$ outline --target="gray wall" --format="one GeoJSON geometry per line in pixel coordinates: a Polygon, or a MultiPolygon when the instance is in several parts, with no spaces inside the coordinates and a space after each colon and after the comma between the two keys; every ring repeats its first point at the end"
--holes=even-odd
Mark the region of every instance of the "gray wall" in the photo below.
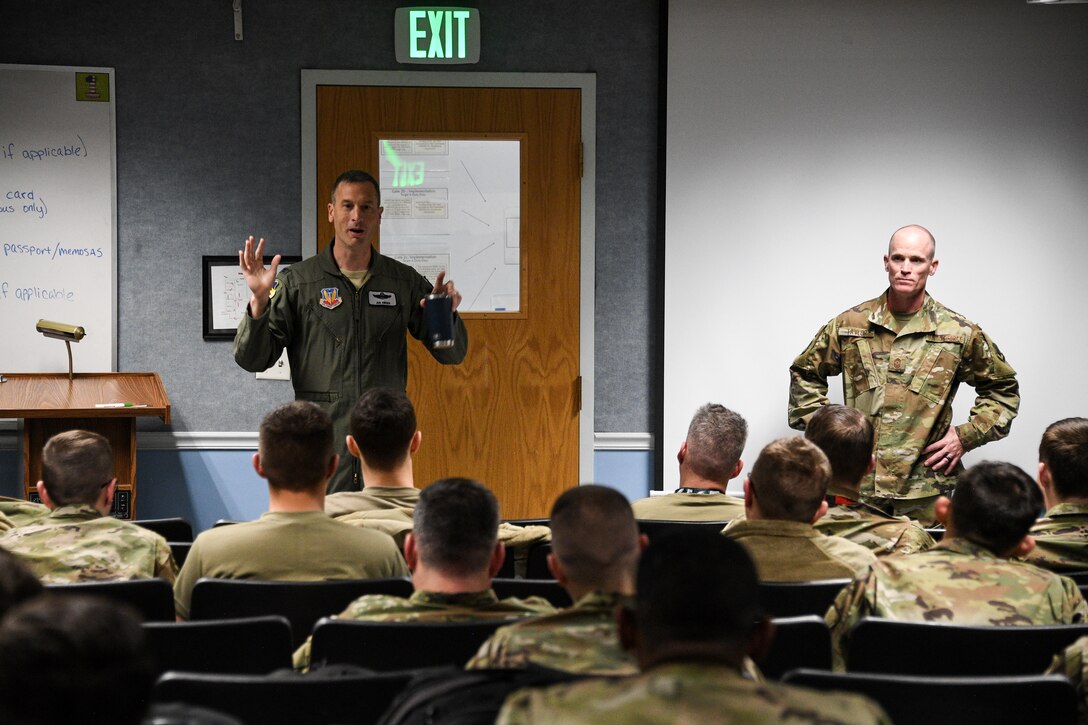
{"type": "MultiPolygon", "coordinates": [[[[394,63],[393,14],[400,1],[250,0],[244,3],[244,41],[234,41],[231,0],[73,2],[46,0],[18,4],[4,0],[0,17],[0,63],[103,66],[116,68],[119,325],[118,369],[160,371],[173,404],[174,431],[252,431],[265,410],[291,397],[288,382],[256,381],[232,362],[229,343],[202,341],[201,255],[235,253],[246,234],[255,233],[276,241],[277,252],[299,253],[300,69],[416,70],[394,63]]],[[[597,74],[596,295],[596,431],[648,431],[657,417],[649,395],[660,336],[655,308],[658,291],[654,259],[657,235],[658,3],[653,0],[623,3],[621,25],[614,22],[615,4],[604,0],[578,2],[479,2],[483,32],[481,62],[473,70],[516,72],[592,72],[597,74]]]]}

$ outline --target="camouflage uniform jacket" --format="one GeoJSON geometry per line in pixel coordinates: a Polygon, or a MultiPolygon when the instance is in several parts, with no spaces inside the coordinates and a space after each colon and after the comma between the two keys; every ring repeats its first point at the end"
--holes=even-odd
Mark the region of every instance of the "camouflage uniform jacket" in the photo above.
{"type": "Polygon", "coordinates": [[[1045,674],[1056,674],[1064,676],[1072,682],[1077,694],[1080,723],[1088,723],[1088,664],[1088,635],[1078,639],[1055,656],[1045,674]]]}
{"type": "Polygon", "coordinates": [[[866,571],[877,558],[869,549],[842,538],[824,535],[808,524],[782,520],[733,520],[721,533],[743,545],[752,558],[761,581],[776,582],[795,582],[828,579],[850,578],[866,571]]]}
{"type": "MultiPolygon", "coordinates": [[[[1006,436],[1019,409],[1019,395],[1015,371],[981,328],[926,295],[920,311],[896,334],[897,322],[889,309],[886,294],[847,310],[826,324],[791,365],[788,423],[801,430],[811,415],[827,403],[828,378],[842,373],[844,404],[866,412],[874,429],[875,471],[861,481],[862,498],[920,498],[938,495],[954,486],[955,476],[940,474],[925,466],[921,451],[947,433],[953,414],[952,401],[961,382],[976,388],[976,399],[966,423],[955,428],[963,447],[969,450],[1006,436]]],[[[958,464],[954,475],[963,469],[958,464]]]]}
{"type": "Polygon", "coordinates": [[[410,514],[418,503],[421,490],[413,487],[385,487],[364,485],[363,491],[344,491],[327,495],[325,501],[325,512],[331,516],[338,517],[362,511],[407,510],[410,514]]]}
{"type": "Polygon", "coordinates": [[[50,509],[43,504],[35,503],[21,499],[0,496],[0,512],[8,518],[12,523],[16,527],[42,519],[50,514],[50,509]]]}
{"type": "Polygon", "coordinates": [[[998,557],[983,547],[961,537],[942,540],[930,551],[912,555],[883,557],[876,562],[868,574],[855,580],[839,594],[825,617],[832,631],[833,652],[837,666],[843,665],[850,630],[861,618],[869,616],[905,621],[971,625],[1018,626],[1038,624],[1068,624],[1084,622],[1088,617],[1088,606],[1074,581],[1027,563],[998,557]]]}
{"type": "Polygon", "coordinates": [[[663,663],[636,677],[589,680],[550,687],[518,690],[507,698],[496,722],[505,725],[519,725],[523,723],[640,723],[645,725],[683,723],[728,723],[732,725],[751,725],[784,722],[829,725],[844,724],[884,724],[892,722],[878,705],[859,695],[823,692],[774,683],[757,683],[742,677],[735,667],[701,661],[663,663]]]}
{"type": "Polygon", "coordinates": [[[1088,570],[1088,504],[1060,503],[1048,510],[1045,517],[1037,521],[1030,532],[1037,544],[1025,559],[1031,563],[1054,571],[1067,572],[1088,570]]]}
{"type": "Polygon", "coordinates": [[[59,506],[43,519],[11,530],[0,539],[0,545],[22,558],[45,584],[148,578],[161,577],[172,583],[177,576],[177,567],[168,544],[162,536],[132,523],[101,515],[93,506],[59,506]]]}
{"type": "Polygon", "coordinates": [[[815,528],[825,535],[842,537],[868,548],[877,556],[915,553],[927,550],[936,544],[922,526],[906,517],[889,517],[880,510],[862,503],[832,505],[825,515],[814,524],[815,528]]]}
{"type": "MultiPolygon", "coordinates": [[[[500,619],[515,619],[552,614],[557,610],[548,601],[538,597],[498,599],[493,590],[489,589],[481,592],[451,594],[422,591],[415,591],[409,599],[390,595],[365,595],[356,599],[336,617],[344,619],[397,622],[419,621],[426,622],[458,622],[500,619]]],[[[304,669],[309,666],[311,638],[307,639],[292,656],[295,669],[304,669]]]]}
{"type": "Polygon", "coordinates": [[[742,499],[713,490],[708,493],[673,493],[645,498],[634,502],[632,506],[636,519],[645,520],[688,521],[716,521],[727,522],[744,513],[744,504],[742,499]]]}
{"type": "Polygon", "coordinates": [[[583,596],[571,607],[556,614],[503,626],[485,643],[467,665],[467,669],[484,668],[521,668],[531,663],[573,673],[601,675],[631,675],[639,672],[634,658],[620,647],[615,620],[615,609],[626,600],[621,595],[597,591],[583,596]]]}

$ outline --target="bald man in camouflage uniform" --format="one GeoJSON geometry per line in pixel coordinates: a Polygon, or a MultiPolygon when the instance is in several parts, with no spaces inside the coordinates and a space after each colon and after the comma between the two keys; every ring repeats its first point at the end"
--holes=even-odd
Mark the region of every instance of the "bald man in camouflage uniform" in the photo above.
{"type": "Polygon", "coordinates": [[[19,556],[46,584],[160,577],[172,583],[177,576],[177,567],[168,544],[162,536],[132,523],[111,518],[109,514],[116,486],[111,448],[105,437],[88,431],[74,430],[55,435],[46,444],[42,453],[42,480],[36,485],[42,500],[51,511],[48,516],[9,531],[0,540],[0,545],[19,556]]]}
{"type": "Polygon", "coordinates": [[[1052,423],[1045,431],[1040,444],[1038,479],[1047,507],[1045,517],[1037,521],[1030,532],[1037,544],[1025,559],[1055,572],[1088,571],[1088,418],[1069,418],[1052,423]]]}
{"type": "Polygon", "coordinates": [[[981,462],[961,475],[953,501],[943,497],[936,503],[937,515],[948,531],[942,541],[925,553],[880,558],[866,575],[857,578],[841,592],[825,617],[831,629],[836,666],[843,667],[851,628],[863,617],[881,617],[895,620],[974,625],[1016,626],[1081,623],[1088,619],[1088,605],[1073,581],[1025,562],[1012,560],[1029,552],[1034,543],[1028,533],[1043,500],[1037,486],[1027,474],[1012,464],[981,462]]]}
{"type": "MultiPolygon", "coordinates": [[[[437,481],[423,490],[414,513],[414,528],[405,538],[405,553],[415,592],[408,598],[385,595],[365,595],[354,600],[337,618],[373,621],[415,621],[448,622],[490,620],[511,620],[554,613],[555,609],[547,600],[535,597],[498,599],[491,587],[492,579],[501,567],[506,549],[498,540],[499,508],[494,495],[480,483],[469,479],[452,478],[437,481]]],[[[310,667],[311,642],[310,638],[294,653],[293,663],[297,670],[310,667]]]]}
{"type": "Polygon", "coordinates": [[[826,324],[790,366],[789,426],[802,430],[814,412],[828,403],[828,378],[842,373],[844,403],[868,414],[875,431],[875,469],[862,482],[861,497],[895,515],[905,514],[929,524],[933,519],[933,505],[939,495],[950,493],[962,468],[960,460],[964,452],[1006,436],[1019,409],[1019,394],[1015,371],[982,328],[928,296],[925,283],[938,269],[933,236],[925,228],[911,224],[894,232],[884,262],[890,285],[884,294],[847,310],[826,324]],[[961,382],[975,387],[976,399],[965,424],[952,427],[952,401],[961,382]]]}
{"type": "Polygon", "coordinates": [[[633,597],[638,556],[647,539],[639,533],[630,505],[622,494],[606,486],[584,485],[569,489],[555,501],[549,519],[553,534],[552,549],[547,564],[556,579],[570,594],[575,605],[559,613],[502,627],[482,646],[467,668],[516,668],[534,664],[574,673],[605,675],[630,675],[638,672],[634,657],[620,646],[615,621],[615,609],[633,597]]]}
{"type": "Polygon", "coordinates": [[[740,545],[707,531],[683,531],[651,541],[639,561],[635,606],[621,608],[617,616],[620,641],[637,659],[641,674],[635,677],[590,680],[546,688],[519,690],[507,699],[497,721],[505,725],[525,723],[768,723],[772,722],[849,723],[889,723],[888,718],[876,704],[858,695],[822,693],[798,687],[753,681],[742,676],[743,661],[749,654],[758,660],[768,649],[774,624],[759,612],[757,578],[753,564],[740,545]]]}
{"type": "Polygon", "coordinates": [[[838,405],[827,405],[817,411],[809,421],[805,431],[805,438],[816,444],[826,455],[831,466],[831,478],[827,491],[829,510],[813,524],[817,530],[827,535],[840,536],[868,548],[877,556],[894,553],[903,554],[925,551],[934,545],[934,540],[919,524],[906,517],[889,517],[879,509],[860,501],[860,481],[874,466],[871,453],[873,434],[872,427],[865,415],[856,409],[838,405]]]}

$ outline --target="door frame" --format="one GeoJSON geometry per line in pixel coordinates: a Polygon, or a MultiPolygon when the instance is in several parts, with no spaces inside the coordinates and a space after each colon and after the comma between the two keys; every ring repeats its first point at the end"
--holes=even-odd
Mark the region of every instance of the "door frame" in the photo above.
{"type": "Polygon", "coordinates": [[[301,69],[301,252],[304,259],[317,253],[317,223],[314,211],[318,202],[316,190],[316,105],[317,87],[326,85],[518,88],[578,88],[581,92],[582,178],[580,188],[579,370],[582,382],[578,440],[579,462],[579,482],[593,482],[594,413],[595,235],[595,128],[596,73],[536,73],[330,70],[301,69]]]}

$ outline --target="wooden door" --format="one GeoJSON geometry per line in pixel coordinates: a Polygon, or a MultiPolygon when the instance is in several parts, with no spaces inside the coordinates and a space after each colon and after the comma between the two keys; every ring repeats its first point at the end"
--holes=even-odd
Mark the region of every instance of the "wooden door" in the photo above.
{"type": "Polygon", "coordinates": [[[405,134],[455,138],[518,135],[523,141],[521,180],[521,253],[524,266],[521,314],[464,313],[470,351],[461,366],[439,366],[417,341],[409,344],[409,396],[415,405],[424,442],[415,459],[415,479],[419,487],[448,475],[480,479],[498,495],[504,518],[546,516],[556,496],[578,483],[578,440],[580,404],[579,329],[580,178],[581,174],[580,91],[576,89],[452,88],[360,86],[320,86],[317,90],[317,213],[319,249],[334,235],[324,207],[335,176],[348,168],[378,171],[378,138],[405,134]]]}

